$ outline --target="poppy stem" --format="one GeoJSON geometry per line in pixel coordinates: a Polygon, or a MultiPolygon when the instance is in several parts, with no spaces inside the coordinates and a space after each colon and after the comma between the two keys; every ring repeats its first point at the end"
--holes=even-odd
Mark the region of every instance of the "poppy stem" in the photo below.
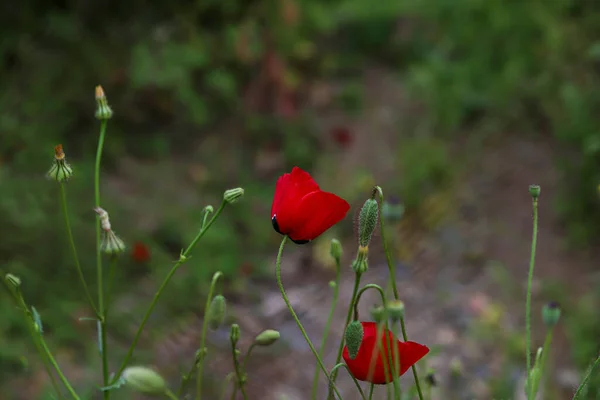
{"type": "Polygon", "coordinates": [[[532,400],[532,392],[533,386],[530,377],[532,368],[531,363],[531,293],[536,251],[538,230],[538,197],[532,197],[533,217],[533,228],[530,260],[527,286],[526,303],[526,355],[527,375],[526,392],[528,400],[532,400]]]}
{"type": "MultiPolygon", "coordinates": [[[[279,249],[276,262],[276,278],[279,289],[283,299],[298,327],[316,359],[318,364],[328,381],[331,381],[330,376],[322,360],[307,334],[303,326],[293,308],[287,296],[282,283],[281,274],[281,258],[284,246],[289,236],[285,235],[282,240],[279,249]]],[[[333,383],[333,389],[336,393],[337,397],[341,399],[341,395],[333,383]]]]}
{"type": "MultiPolygon", "coordinates": [[[[334,283],[335,283],[332,301],[328,317],[324,330],[323,336],[321,342],[319,352],[320,357],[323,357],[325,347],[334,313],[337,304],[339,293],[339,287],[341,272],[341,268],[339,256],[335,258],[336,266],[336,275],[334,283]]],[[[315,369],[311,395],[311,399],[316,400],[317,396],[318,380],[320,370],[319,371],[318,365],[315,369]]]]}
{"type": "Polygon", "coordinates": [[[540,363],[539,368],[540,368],[540,372],[536,377],[532,385],[532,394],[534,398],[537,394],[539,387],[540,380],[543,379],[544,370],[546,365],[547,357],[550,350],[550,346],[552,341],[553,335],[554,327],[551,327],[547,332],[542,351],[540,363]]]}
{"type": "Polygon", "coordinates": [[[600,362],[600,356],[598,356],[595,361],[589,368],[585,377],[578,388],[574,395],[573,400],[577,400],[586,386],[590,378],[592,373],[595,368],[600,362]]]}
{"type": "Polygon", "coordinates": [[[346,364],[342,363],[338,363],[331,369],[330,374],[332,375],[338,372],[336,371],[340,368],[344,368],[352,379],[356,386],[363,400],[366,400],[365,394],[356,378],[353,376],[349,368],[346,364]]]}
{"type": "Polygon", "coordinates": [[[372,383],[371,382],[369,389],[369,391],[368,400],[372,400],[373,396],[374,390],[375,385],[372,383]]]}
{"type": "Polygon", "coordinates": [[[237,379],[236,386],[241,392],[244,400],[248,400],[248,396],[247,396],[244,385],[246,379],[241,368],[240,367],[240,363],[238,357],[238,352],[239,352],[236,348],[236,339],[231,338],[231,345],[232,355],[235,373],[237,379]]]}
{"type": "Polygon", "coordinates": [[[204,316],[201,335],[199,352],[201,352],[200,359],[197,364],[196,395],[196,399],[200,400],[202,396],[202,391],[203,371],[204,361],[206,354],[205,347],[205,343],[207,332],[209,316],[209,310],[213,297],[216,285],[219,279],[223,275],[221,272],[217,272],[213,275],[204,311],[204,316]]]}
{"type": "MultiPolygon", "coordinates": [[[[415,365],[412,365],[411,370],[412,368],[413,375],[415,382],[415,384],[419,397],[420,400],[423,400],[423,396],[421,387],[417,372],[415,365]]],[[[401,318],[400,319],[401,329],[404,342],[408,341],[405,324],[404,317],[403,317],[401,318]]]]}

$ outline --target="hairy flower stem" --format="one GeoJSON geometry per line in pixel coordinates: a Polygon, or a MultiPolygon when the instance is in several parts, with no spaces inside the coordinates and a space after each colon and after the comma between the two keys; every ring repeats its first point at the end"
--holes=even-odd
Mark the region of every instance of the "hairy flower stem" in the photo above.
{"type": "MultiPolygon", "coordinates": [[[[323,357],[327,339],[330,329],[331,324],[337,303],[339,294],[339,287],[341,272],[341,267],[339,258],[336,258],[336,273],[334,290],[332,302],[320,346],[319,353],[320,357],[323,357]]],[[[311,399],[316,400],[317,396],[317,392],[319,372],[320,370],[316,366],[314,375],[311,395],[311,399]]],[[[337,368],[334,372],[332,369],[331,373],[336,373],[337,375],[337,368]]]]}
{"type": "Polygon", "coordinates": [[[247,394],[245,390],[245,377],[243,372],[240,366],[240,363],[238,357],[238,352],[236,348],[236,342],[231,338],[231,344],[232,356],[236,378],[236,386],[240,391],[244,400],[248,400],[247,394]]]}
{"type": "MultiPolygon", "coordinates": [[[[305,340],[309,346],[327,380],[330,381],[330,376],[322,360],[307,334],[303,326],[293,308],[287,296],[282,283],[281,274],[281,258],[284,246],[289,236],[285,235],[282,240],[279,249],[276,262],[276,278],[279,289],[283,299],[290,313],[295,321],[305,340]]],[[[338,398],[342,398],[334,384],[333,388],[338,398]]]]}
{"type": "Polygon", "coordinates": [[[85,295],[90,306],[98,319],[101,317],[95,305],[83,274],[77,251],[69,219],[66,195],[65,186],[61,181],[59,184],[60,190],[60,200],[69,244],[75,264],[78,276],[83,288],[85,295]]]}
{"type": "MultiPolygon", "coordinates": [[[[531,252],[527,285],[526,304],[526,347],[527,377],[531,376],[532,367],[531,356],[531,293],[534,269],[538,230],[538,199],[534,197],[532,201],[533,211],[533,229],[531,247],[531,252]]],[[[533,387],[531,379],[527,379],[527,383],[526,392],[528,400],[533,400],[533,387]]]]}
{"type": "Polygon", "coordinates": [[[577,400],[586,386],[594,370],[598,365],[600,362],[600,356],[598,356],[594,362],[589,368],[585,377],[578,388],[574,395],[573,400],[577,400]]]}
{"type": "MultiPolygon", "coordinates": [[[[100,346],[102,362],[103,380],[103,386],[107,386],[109,381],[108,354],[106,343],[106,326],[104,312],[104,302],[103,271],[102,264],[101,241],[102,235],[100,218],[97,215],[96,222],[96,258],[97,276],[98,298],[98,311],[101,331],[100,338],[100,346]]],[[[96,154],[94,174],[94,191],[95,207],[100,208],[100,168],[103,149],[106,134],[107,120],[103,119],[101,122],[100,131],[96,154]]],[[[103,391],[103,396],[104,400],[110,399],[110,391],[103,391]]]]}
{"type": "Polygon", "coordinates": [[[349,368],[346,364],[342,363],[339,363],[334,366],[330,372],[330,376],[331,375],[336,372],[339,368],[343,368],[346,370],[353,381],[363,400],[366,400],[365,394],[356,378],[353,376],[349,368]]]}
{"type": "Polygon", "coordinates": [[[121,374],[126,367],[141,336],[142,331],[164,290],[170,280],[181,265],[189,259],[189,254],[199,241],[210,228],[215,221],[219,216],[227,203],[223,201],[212,217],[202,228],[186,249],[186,250],[182,252],[179,259],[171,269],[161,284],[153,298],[148,308],[136,333],[128,351],[121,365],[115,374],[111,384],[113,384],[119,379],[121,374]]]}
{"type": "MultiPolygon", "coordinates": [[[[200,359],[197,366],[196,395],[196,399],[200,400],[202,396],[202,391],[203,371],[204,361],[206,354],[205,348],[206,338],[208,326],[208,314],[214,293],[216,285],[220,277],[222,277],[222,272],[216,272],[213,276],[209,290],[205,307],[204,311],[204,315],[202,329],[201,339],[199,351],[201,352],[200,359]]],[[[241,393],[244,393],[243,388],[241,393]]]]}
{"type": "MultiPolygon", "coordinates": [[[[382,209],[384,201],[383,190],[378,186],[374,189],[378,192],[379,198],[379,215],[381,235],[387,262],[393,292],[395,300],[399,300],[399,294],[396,283],[395,275],[395,271],[385,234],[385,227],[382,209]]],[[[415,364],[411,367],[418,394],[420,400],[424,399],[415,364]]],[[[404,341],[408,340],[405,327],[404,318],[400,319],[404,341]]]]}

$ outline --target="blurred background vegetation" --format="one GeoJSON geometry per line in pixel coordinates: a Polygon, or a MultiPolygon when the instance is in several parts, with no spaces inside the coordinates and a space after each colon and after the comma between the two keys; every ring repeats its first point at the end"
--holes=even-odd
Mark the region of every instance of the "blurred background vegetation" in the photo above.
{"type": "MultiPolygon", "coordinates": [[[[224,272],[233,291],[247,275],[262,274],[278,240],[266,218],[276,177],[292,165],[327,170],[352,139],[353,125],[326,130],[315,121],[332,110],[355,121],[368,105],[366,71],[385,71],[401,81],[412,110],[406,124],[396,129],[404,139],[395,164],[401,175],[386,186],[401,197],[407,216],[420,214],[424,198],[441,187],[451,188],[465,164],[451,150],[464,143],[467,155],[484,151],[506,135],[540,138],[561,151],[556,161],[563,176],[554,206],[563,223],[565,244],[584,253],[594,250],[600,233],[600,40],[600,2],[571,0],[536,0],[508,2],[501,0],[247,0],[209,0],[193,2],[28,1],[0,4],[0,265],[22,278],[26,298],[40,310],[55,346],[68,349],[80,363],[94,356],[93,326],[83,333],[77,318],[86,316],[63,232],[56,186],[44,179],[55,144],[62,143],[77,175],[68,185],[70,213],[86,272],[93,283],[93,252],[92,171],[98,128],[94,113],[93,87],[102,83],[116,116],[110,121],[103,163],[103,201],[116,231],[132,245],[137,241],[151,250],[151,264],[132,256],[123,263],[116,291],[131,314],[145,305],[126,301],[135,283],[147,280],[155,284],[171,261],[195,234],[204,204],[217,205],[224,189],[243,185],[248,199],[227,211],[195,255],[203,266],[188,269],[172,283],[173,296],[166,296],[158,322],[199,311],[208,278],[216,269],[224,272]]],[[[18,377],[31,377],[30,343],[18,313],[3,293],[0,298],[0,384],[8,384],[18,377]]],[[[599,293],[591,293],[580,299],[565,293],[563,300],[572,305],[567,326],[574,366],[583,371],[599,349],[600,319],[597,315],[599,293]]],[[[362,199],[371,180],[368,171],[337,187],[350,200],[362,199]]],[[[132,329],[117,320],[112,335],[126,344],[132,329]]],[[[600,399],[600,374],[596,373],[588,399],[600,399]]]]}

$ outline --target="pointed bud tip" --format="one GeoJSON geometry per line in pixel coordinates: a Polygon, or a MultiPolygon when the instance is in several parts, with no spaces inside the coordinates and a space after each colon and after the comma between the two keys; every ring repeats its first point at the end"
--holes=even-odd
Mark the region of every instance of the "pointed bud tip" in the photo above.
{"type": "Polygon", "coordinates": [[[224,201],[230,204],[232,204],[240,200],[244,195],[244,190],[245,189],[237,187],[239,188],[230,189],[225,191],[224,194],[224,201]]]}
{"type": "Polygon", "coordinates": [[[97,85],[95,88],[95,97],[97,101],[106,97],[103,89],[101,85],[97,85]]]}
{"type": "Polygon", "coordinates": [[[280,338],[280,334],[277,330],[267,329],[256,336],[255,341],[256,344],[262,346],[269,346],[276,342],[280,338]]]}

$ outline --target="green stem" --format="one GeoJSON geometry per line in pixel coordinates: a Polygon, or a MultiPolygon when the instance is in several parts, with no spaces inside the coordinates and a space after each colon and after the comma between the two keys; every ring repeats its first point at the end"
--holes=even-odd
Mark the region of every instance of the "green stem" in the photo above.
{"type": "Polygon", "coordinates": [[[224,209],[226,203],[223,201],[211,219],[201,230],[184,252],[181,254],[179,259],[171,269],[161,284],[154,296],[148,308],[136,333],[128,351],[121,365],[115,375],[111,384],[114,384],[119,379],[121,374],[126,367],[140,338],[142,331],[164,290],[172,277],[180,266],[189,259],[188,256],[191,251],[212,225],[224,209]]]}
{"type": "Polygon", "coordinates": [[[389,384],[384,386],[386,386],[386,396],[387,400],[392,400],[392,388],[389,384]]]}
{"type": "MultiPolygon", "coordinates": [[[[339,287],[341,272],[341,267],[339,258],[336,258],[336,273],[334,290],[332,303],[330,309],[327,321],[325,327],[323,336],[321,342],[319,351],[319,355],[323,357],[327,339],[337,303],[339,294],[339,287]]],[[[317,396],[318,379],[320,370],[318,367],[315,367],[315,371],[314,375],[311,395],[311,399],[316,400],[317,396]]]]}
{"type": "MultiPolygon", "coordinates": [[[[352,313],[357,300],[357,295],[360,285],[362,273],[356,271],[355,276],[355,280],[352,295],[343,329],[343,335],[352,317],[352,313]]],[[[343,351],[344,343],[344,338],[342,337],[339,345],[335,363],[338,364],[341,360],[343,351]]],[[[332,377],[333,382],[335,382],[337,376],[337,372],[335,372],[332,377]]]]}
{"type": "MultiPolygon", "coordinates": [[[[101,223],[98,215],[96,218],[96,257],[97,275],[98,297],[98,311],[101,330],[100,343],[102,363],[103,379],[103,386],[108,386],[109,377],[108,358],[106,342],[106,331],[104,311],[104,299],[103,276],[101,245],[101,223]]],[[[94,190],[95,208],[100,207],[100,168],[104,142],[106,134],[107,120],[103,119],[101,122],[100,131],[96,154],[94,174],[94,190]]],[[[110,391],[104,391],[103,396],[104,400],[110,399],[110,391]]]]}
{"type": "Polygon", "coordinates": [[[232,393],[230,399],[231,400],[235,400],[238,390],[238,389],[237,385],[234,384],[234,389],[233,387],[232,393]]]}
{"type": "Polygon", "coordinates": [[[346,364],[342,363],[338,363],[331,369],[330,373],[331,377],[335,371],[336,373],[339,368],[343,368],[346,370],[353,381],[363,400],[367,400],[366,399],[364,392],[361,387],[359,383],[356,379],[352,374],[349,368],[346,364]]]}
{"type": "Polygon", "coordinates": [[[231,380],[235,375],[234,373],[230,373],[226,376],[225,380],[225,384],[224,382],[222,390],[221,393],[220,397],[219,395],[219,400],[225,400],[228,385],[231,380]]]}
{"type": "MultiPolygon", "coordinates": [[[[531,376],[531,368],[532,370],[531,360],[531,293],[535,260],[538,230],[538,201],[535,197],[533,200],[533,227],[531,251],[527,285],[526,304],[526,353],[527,377],[531,376]]],[[[532,390],[531,379],[527,379],[527,384],[526,393],[529,400],[533,399],[532,394],[532,390]]]]}
{"type": "MultiPolygon", "coordinates": [[[[393,264],[385,235],[385,227],[382,209],[384,200],[382,189],[378,186],[375,188],[379,195],[379,214],[381,234],[389,272],[394,296],[395,300],[399,300],[399,294],[396,283],[395,274],[395,269],[393,264]]],[[[411,366],[418,394],[420,400],[423,400],[423,396],[417,372],[415,365],[411,366]]],[[[404,341],[408,341],[405,327],[404,318],[400,319],[404,341]]]]}
{"type": "Polygon", "coordinates": [[[42,337],[40,336],[40,343],[49,361],[56,371],[60,379],[68,391],[75,400],[80,400],[79,396],[78,396],[73,388],[67,379],[64,375],[61,370],[42,337]]]}
{"type": "Polygon", "coordinates": [[[245,378],[241,370],[239,361],[236,349],[236,343],[232,338],[231,343],[232,357],[234,366],[234,370],[236,375],[237,381],[237,386],[241,392],[244,400],[249,400],[245,390],[244,384],[245,378]]]}
{"type": "MultiPolygon", "coordinates": [[[[395,384],[397,380],[398,392],[395,396],[399,399],[402,393],[400,384],[399,380],[400,366],[400,361],[401,363],[398,346],[393,346],[392,350],[393,356],[393,366],[392,368],[395,384]]],[[[397,339],[397,327],[395,321],[392,324],[392,329],[393,337],[397,339]]]]}
{"type": "Polygon", "coordinates": [[[537,376],[536,380],[533,383],[533,391],[532,393],[534,399],[539,389],[540,380],[543,379],[545,366],[547,361],[547,356],[550,350],[550,346],[552,341],[553,333],[553,328],[550,328],[547,333],[545,338],[544,345],[542,351],[540,363],[539,368],[540,368],[540,372],[537,376]]]}
{"type": "MultiPolygon", "coordinates": [[[[305,340],[309,346],[327,380],[330,381],[330,377],[326,368],[322,360],[307,334],[304,328],[294,310],[287,296],[282,283],[281,274],[281,258],[284,246],[289,236],[285,235],[282,240],[278,253],[276,263],[276,278],[279,289],[283,299],[290,313],[295,321],[305,340]]],[[[338,398],[342,398],[334,384],[333,388],[338,398]]]]}
{"type": "Polygon", "coordinates": [[[585,377],[578,388],[574,395],[573,400],[577,400],[579,397],[583,389],[587,384],[590,378],[593,371],[600,362],[600,356],[598,356],[594,362],[590,367],[585,377]]]}
{"type": "Polygon", "coordinates": [[[170,399],[171,400],[178,400],[178,398],[171,390],[167,389],[166,389],[164,394],[166,398],[170,399]]]}
{"type": "Polygon", "coordinates": [[[254,344],[251,344],[247,351],[245,356],[243,360],[242,361],[242,372],[244,372],[246,371],[246,367],[247,361],[249,358],[251,354],[253,349],[256,347],[256,343],[252,343],[254,344]]]}
{"type": "Polygon", "coordinates": [[[208,327],[208,314],[209,310],[212,300],[215,288],[218,281],[222,274],[221,272],[216,272],[213,276],[209,290],[206,303],[205,305],[200,346],[201,357],[198,363],[197,370],[196,399],[200,400],[202,396],[202,390],[203,370],[204,360],[206,355],[206,351],[205,347],[207,331],[208,327]]]}
{"type": "Polygon", "coordinates": [[[79,279],[81,283],[88,302],[95,314],[97,318],[101,317],[95,305],[84,277],[75,244],[69,218],[68,211],[65,188],[62,182],[59,184],[60,188],[60,197],[63,215],[68,238],[69,244],[74,260],[79,279]]]}
{"type": "Polygon", "coordinates": [[[108,312],[111,305],[112,296],[114,279],[116,273],[117,257],[113,256],[111,260],[109,268],[109,272],[107,288],[107,298],[105,304],[104,317],[105,321],[107,318],[108,312]]]}
{"type": "Polygon", "coordinates": [[[373,396],[374,390],[375,385],[372,382],[369,387],[369,391],[368,400],[372,400],[373,396]]]}

